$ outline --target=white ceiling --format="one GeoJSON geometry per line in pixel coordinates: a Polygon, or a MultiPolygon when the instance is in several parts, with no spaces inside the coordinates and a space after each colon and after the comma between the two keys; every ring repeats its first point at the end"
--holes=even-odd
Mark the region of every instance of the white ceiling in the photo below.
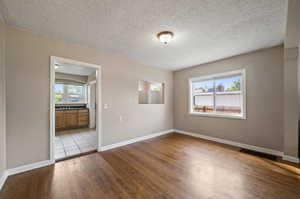
{"type": "Polygon", "coordinates": [[[80,66],[81,65],[77,65],[66,63],[57,63],[58,68],[55,69],[55,72],[59,72],[61,73],[77,75],[86,76],[92,75],[96,70],[95,68],[80,66]]]}
{"type": "Polygon", "coordinates": [[[128,57],[141,63],[170,70],[175,70],[240,54],[263,48],[274,46],[282,43],[285,35],[286,7],[286,0],[154,0],[61,0],[57,1],[51,0],[0,0],[3,14],[7,24],[27,29],[40,34],[44,34],[52,38],[74,42],[128,57]],[[174,31],[175,36],[172,43],[164,45],[156,39],[156,33],[166,30],[174,31]]]}

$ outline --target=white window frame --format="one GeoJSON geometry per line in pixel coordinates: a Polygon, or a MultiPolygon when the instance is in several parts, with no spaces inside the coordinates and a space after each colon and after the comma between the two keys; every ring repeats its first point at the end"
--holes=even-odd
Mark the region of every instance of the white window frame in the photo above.
{"type": "Polygon", "coordinates": [[[218,73],[216,74],[203,76],[192,78],[189,79],[189,104],[188,106],[189,114],[194,115],[210,117],[218,117],[227,118],[242,119],[246,119],[246,71],[245,69],[241,69],[239,70],[231,71],[222,73],[218,73]],[[211,112],[213,113],[208,113],[194,112],[193,109],[193,96],[192,83],[196,81],[200,81],[211,80],[216,78],[220,78],[232,75],[236,75],[237,74],[241,74],[242,78],[241,83],[242,101],[241,110],[241,114],[226,114],[211,112]]]}

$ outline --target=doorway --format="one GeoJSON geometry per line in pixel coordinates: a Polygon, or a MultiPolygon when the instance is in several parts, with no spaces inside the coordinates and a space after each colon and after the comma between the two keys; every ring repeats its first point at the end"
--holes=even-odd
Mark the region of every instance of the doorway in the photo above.
{"type": "Polygon", "coordinates": [[[69,59],[51,56],[50,67],[50,150],[50,158],[53,162],[88,153],[95,151],[100,151],[101,147],[101,66],[77,61],[69,59]]]}

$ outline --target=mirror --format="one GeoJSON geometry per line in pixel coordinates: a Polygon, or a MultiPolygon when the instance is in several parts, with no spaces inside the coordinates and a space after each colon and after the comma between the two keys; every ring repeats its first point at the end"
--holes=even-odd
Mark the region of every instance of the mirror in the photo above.
{"type": "Polygon", "coordinates": [[[165,87],[164,83],[157,82],[153,82],[141,80],[138,83],[139,102],[139,104],[164,104],[164,87],[165,87]]]}

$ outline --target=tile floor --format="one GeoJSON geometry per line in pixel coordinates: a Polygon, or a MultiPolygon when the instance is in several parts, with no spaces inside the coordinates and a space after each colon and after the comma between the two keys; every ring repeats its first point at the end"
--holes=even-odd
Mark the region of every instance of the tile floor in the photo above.
{"type": "Polygon", "coordinates": [[[73,134],[69,134],[57,136],[55,136],[55,160],[59,160],[77,155],[95,150],[97,149],[97,136],[96,131],[83,131],[81,132],[77,132],[73,134]]]}

